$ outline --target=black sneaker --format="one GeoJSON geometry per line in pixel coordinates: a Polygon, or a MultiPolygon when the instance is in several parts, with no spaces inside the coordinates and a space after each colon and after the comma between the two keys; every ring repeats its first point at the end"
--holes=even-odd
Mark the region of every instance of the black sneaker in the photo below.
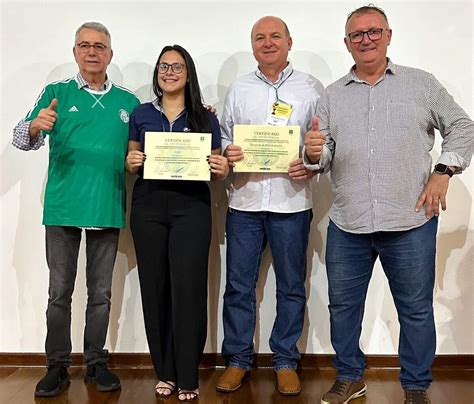
{"type": "Polygon", "coordinates": [[[431,402],[428,397],[427,394],[426,390],[419,389],[421,390],[405,390],[405,399],[404,403],[407,404],[430,404],[431,402]]]}
{"type": "Polygon", "coordinates": [[[68,387],[70,383],[70,376],[67,367],[57,366],[49,366],[47,373],[37,384],[35,390],[35,396],[42,397],[52,397],[58,395],[68,387]]]}
{"type": "Polygon", "coordinates": [[[365,395],[367,386],[365,384],[362,380],[351,382],[352,381],[336,380],[335,382],[329,391],[322,396],[321,403],[324,404],[343,404],[347,403],[352,400],[365,395]]]}
{"type": "Polygon", "coordinates": [[[121,388],[120,380],[116,375],[109,370],[106,364],[96,364],[94,365],[88,365],[84,381],[87,383],[97,384],[96,385],[97,390],[103,392],[115,390],[121,388]]]}

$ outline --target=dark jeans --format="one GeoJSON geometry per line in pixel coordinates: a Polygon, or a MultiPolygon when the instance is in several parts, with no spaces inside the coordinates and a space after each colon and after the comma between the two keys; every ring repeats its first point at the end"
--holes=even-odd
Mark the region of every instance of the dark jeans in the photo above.
{"type": "Polygon", "coordinates": [[[176,382],[178,387],[186,389],[194,389],[198,387],[198,368],[202,356],[207,334],[207,287],[208,259],[211,235],[210,191],[206,183],[194,181],[167,181],[145,180],[139,178],[134,186],[130,222],[136,252],[141,293],[147,339],[154,367],[159,379],[176,382]]]}
{"type": "Polygon", "coordinates": [[[432,381],[431,366],[435,354],[436,338],[433,311],[433,292],[435,276],[436,237],[438,220],[434,217],[424,225],[407,231],[379,232],[368,234],[359,234],[349,233],[340,229],[330,220],[328,228],[326,258],[329,292],[329,304],[331,327],[331,341],[336,353],[334,364],[338,372],[338,379],[355,381],[361,378],[366,365],[364,355],[359,346],[366,295],[375,260],[379,257],[388,281],[397,311],[400,325],[399,352],[401,369],[400,378],[403,389],[426,389],[432,381]]]}
{"type": "MultiPolygon", "coordinates": [[[[46,257],[50,273],[48,306],[46,314],[47,320],[46,354],[49,365],[70,366],[71,340],[70,334],[71,322],[71,304],[77,270],[77,263],[82,230],[76,227],[58,226],[52,226],[46,225],[46,257]]],[[[87,293],[88,295],[84,336],[84,348],[85,364],[90,365],[100,363],[106,363],[108,352],[104,348],[108,327],[110,307],[112,276],[118,245],[119,229],[109,229],[100,230],[86,230],[86,255],[87,259],[86,270],[87,293]]]]}
{"type": "Polygon", "coordinates": [[[303,327],[306,299],[304,282],[306,277],[306,255],[312,210],[293,213],[252,212],[229,209],[226,225],[227,241],[227,273],[223,312],[224,339],[221,352],[226,358],[229,366],[250,369],[254,355],[254,337],[256,317],[256,294],[255,290],[260,268],[261,257],[268,240],[272,254],[276,280],[276,315],[270,339],[270,347],[273,353],[273,364],[275,369],[296,368],[300,357],[296,344],[301,335],[303,327]]]}

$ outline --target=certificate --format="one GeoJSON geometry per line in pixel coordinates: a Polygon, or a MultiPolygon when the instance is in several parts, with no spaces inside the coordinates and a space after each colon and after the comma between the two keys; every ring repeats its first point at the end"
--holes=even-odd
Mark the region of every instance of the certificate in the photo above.
{"type": "Polygon", "coordinates": [[[244,159],[235,163],[234,172],[287,172],[290,163],[299,158],[300,130],[299,126],[246,125],[235,125],[233,133],[234,135],[234,144],[240,146],[244,154],[244,159]]]}
{"type": "Polygon", "coordinates": [[[210,176],[209,165],[207,161],[207,157],[211,152],[211,133],[173,132],[145,132],[145,140],[144,151],[147,156],[144,165],[144,179],[190,180],[210,181],[210,176]]]}

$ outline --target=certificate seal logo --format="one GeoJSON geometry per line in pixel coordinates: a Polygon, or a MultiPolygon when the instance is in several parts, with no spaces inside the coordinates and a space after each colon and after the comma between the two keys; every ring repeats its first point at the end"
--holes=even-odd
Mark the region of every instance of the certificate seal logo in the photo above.
{"type": "Polygon", "coordinates": [[[129,121],[129,114],[126,110],[122,109],[120,109],[119,112],[120,119],[125,123],[128,123],[129,121]]]}

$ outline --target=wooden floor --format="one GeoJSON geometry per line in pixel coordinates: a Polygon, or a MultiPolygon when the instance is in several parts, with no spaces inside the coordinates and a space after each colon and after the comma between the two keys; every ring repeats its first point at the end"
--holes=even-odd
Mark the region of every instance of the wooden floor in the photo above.
{"type": "MultiPolygon", "coordinates": [[[[173,404],[178,403],[176,395],[169,399],[155,399],[153,388],[156,382],[153,369],[114,369],[121,379],[122,390],[109,393],[98,393],[94,386],[86,385],[83,381],[84,367],[71,367],[71,384],[67,390],[57,397],[48,399],[38,399],[34,397],[34,389],[37,382],[45,372],[44,368],[28,367],[0,367],[0,404],[15,404],[40,403],[56,404],[61,403],[119,403],[136,404],[159,403],[173,404]]],[[[304,370],[300,372],[303,390],[298,397],[282,397],[275,389],[275,379],[273,370],[269,369],[252,370],[250,379],[237,392],[230,394],[216,393],[215,384],[224,369],[207,369],[200,371],[200,404],[211,404],[217,403],[234,404],[252,404],[283,403],[287,404],[306,403],[319,403],[320,397],[331,385],[335,374],[333,370],[304,370]]],[[[433,404],[474,404],[474,370],[434,370],[435,381],[428,392],[433,404]]],[[[351,404],[365,404],[403,403],[403,394],[398,379],[398,369],[370,369],[365,373],[368,390],[366,397],[351,401],[351,404]]]]}

